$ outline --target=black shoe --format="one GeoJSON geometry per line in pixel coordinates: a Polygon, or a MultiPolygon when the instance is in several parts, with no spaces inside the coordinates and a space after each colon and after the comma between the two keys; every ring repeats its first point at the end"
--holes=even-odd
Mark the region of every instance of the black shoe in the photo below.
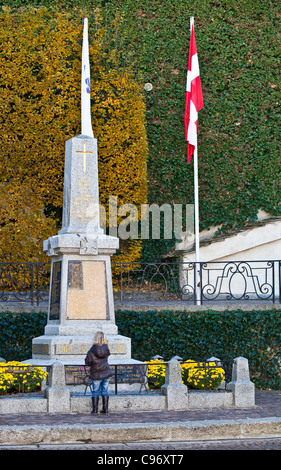
{"type": "Polygon", "coordinates": [[[102,401],[103,407],[101,413],[108,413],[108,405],[109,397],[107,396],[102,396],[102,401]]]}
{"type": "Polygon", "coordinates": [[[98,409],[99,397],[92,397],[92,412],[90,413],[98,413],[98,409]]]}

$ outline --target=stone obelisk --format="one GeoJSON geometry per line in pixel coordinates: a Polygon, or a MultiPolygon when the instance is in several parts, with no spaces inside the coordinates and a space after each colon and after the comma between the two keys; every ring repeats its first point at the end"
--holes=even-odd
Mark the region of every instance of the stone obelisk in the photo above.
{"type": "Polygon", "coordinates": [[[119,238],[105,235],[100,226],[99,209],[98,162],[97,141],[93,134],[91,119],[90,94],[90,70],[88,40],[88,22],[85,18],[83,35],[81,95],[81,134],[67,141],[65,147],[65,160],[62,229],[54,236],[45,241],[43,249],[51,258],[51,271],[48,319],[44,335],[33,339],[32,348],[32,362],[47,364],[57,360],[70,364],[83,364],[86,353],[93,343],[93,337],[96,331],[103,331],[108,337],[112,360],[131,360],[131,345],[130,338],[119,335],[115,320],[111,268],[111,256],[119,246],[119,238]]]}

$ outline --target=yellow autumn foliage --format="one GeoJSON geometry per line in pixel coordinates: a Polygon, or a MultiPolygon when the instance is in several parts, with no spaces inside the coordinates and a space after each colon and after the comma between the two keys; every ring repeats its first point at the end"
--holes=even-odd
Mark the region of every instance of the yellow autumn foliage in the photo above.
{"type": "MultiPolygon", "coordinates": [[[[1,135],[0,186],[0,261],[37,261],[46,259],[42,251],[42,241],[60,230],[63,193],[64,150],[66,140],[80,133],[80,95],[82,30],[85,11],[75,11],[75,18],[68,14],[45,8],[39,8],[13,13],[6,9],[0,12],[0,113],[1,135]]],[[[130,70],[118,66],[118,53],[112,48],[104,48],[106,32],[101,26],[97,15],[95,27],[89,28],[91,75],[92,120],[94,135],[98,140],[100,195],[100,203],[107,208],[110,195],[118,196],[118,205],[132,203],[138,206],[146,202],[147,184],[146,170],[147,144],[144,120],[144,102],[140,86],[135,80],[130,70]]],[[[127,240],[116,258],[120,260],[133,261],[140,257],[141,240],[127,240]]]]}

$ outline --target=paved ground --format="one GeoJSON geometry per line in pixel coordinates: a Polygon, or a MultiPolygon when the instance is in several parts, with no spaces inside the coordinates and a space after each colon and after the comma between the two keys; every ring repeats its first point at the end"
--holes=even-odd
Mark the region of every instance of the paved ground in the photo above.
{"type": "MultiPolygon", "coordinates": [[[[54,451],[81,451],[88,450],[95,451],[101,455],[99,451],[125,451],[124,454],[137,451],[141,451],[141,455],[145,455],[145,451],[153,451],[149,454],[164,452],[166,456],[168,451],[185,451],[198,450],[202,451],[207,450],[230,450],[234,451],[251,450],[281,450],[281,438],[266,438],[262,439],[241,439],[225,440],[203,441],[189,441],[169,442],[165,443],[160,441],[151,442],[118,443],[114,444],[104,443],[94,444],[52,445],[6,446],[0,446],[0,451],[14,451],[18,450],[29,451],[33,450],[54,451]]],[[[174,453],[168,452],[172,455],[174,453]]]]}
{"type": "MultiPolygon", "coordinates": [[[[189,421],[232,420],[238,420],[250,418],[258,419],[271,418],[281,418],[281,391],[260,391],[256,390],[256,407],[252,409],[221,409],[174,411],[154,411],[148,412],[142,411],[116,412],[105,415],[99,414],[95,415],[83,413],[55,414],[51,413],[18,414],[6,414],[0,415],[0,426],[50,426],[100,424],[116,424],[124,425],[128,423],[160,423],[164,424],[189,421]]],[[[0,446],[0,450],[92,450],[101,451],[105,450],[126,451],[143,451],[194,450],[281,450],[281,436],[268,438],[204,441],[166,442],[162,441],[136,442],[99,443],[93,444],[82,443],[58,445],[46,445],[0,446]]]]}
{"type": "MultiPolygon", "coordinates": [[[[50,425],[81,424],[144,423],[158,423],[187,421],[220,420],[235,419],[281,417],[281,390],[273,391],[264,391],[256,390],[256,407],[252,409],[222,408],[198,410],[174,411],[141,411],[113,412],[106,415],[100,414],[96,414],[78,413],[80,412],[62,414],[50,413],[18,414],[0,414],[0,425],[41,425],[50,425]]],[[[110,400],[109,402],[109,412],[110,410],[110,400]]]]}

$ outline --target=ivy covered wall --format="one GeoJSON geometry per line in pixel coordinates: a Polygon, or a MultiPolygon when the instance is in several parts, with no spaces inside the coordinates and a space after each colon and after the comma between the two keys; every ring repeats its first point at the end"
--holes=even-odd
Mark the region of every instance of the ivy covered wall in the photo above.
{"type": "MultiPolygon", "coordinates": [[[[148,1],[136,2],[125,12],[130,18],[131,31],[137,31],[134,43],[139,52],[138,64],[143,74],[143,81],[152,83],[154,89],[146,94],[146,112],[149,147],[149,190],[148,199],[150,203],[193,203],[193,163],[187,166],[183,124],[186,75],[189,40],[189,16],[195,16],[195,30],[205,108],[199,114],[199,187],[200,229],[223,224],[225,230],[235,226],[241,226],[256,218],[258,210],[262,209],[273,215],[280,215],[281,208],[280,119],[280,9],[277,2],[257,2],[242,0],[228,2],[220,0],[196,0],[148,1]]],[[[149,242],[147,253],[157,255],[157,241],[149,242]]],[[[160,251],[170,248],[162,243],[160,251]]]]}
{"type": "MultiPolygon", "coordinates": [[[[148,203],[193,204],[193,163],[187,166],[183,124],[190,16],[195,17],[195,30],[205,108],[199,114],[199,176],[200,228],[205,229],[213,225],[223,224],[224,231],[235,226],[242,226],[256,218],[258,210],[262,209],[274,216],[280,214],[281,187],[280,140],[280,3],[273,0],[263,2],[244,0],[231,1],[221,0],[87,0],[56,1],[36,0],[36,6],[45,5],[75,13],[75,9],[82,6],[90,21],[95,22],[95,9],[99,7],[105,26],[119,11],[120,21],[115,31],[115,37],[125,63],[133,65],[136,76],[142,85],[148,82],[154,86],[149,93],[143,89],[146,105],[146,128],[149,148],[148,161],[148,203]]],[[[174,247],[174,240],[149,240],[144,243],[143,253],[144,259],[159,259],[163,253],[174,247]]],[[[33,3],[23,0],[8,0],[1,3],[15,9],[33,3]]]]}

